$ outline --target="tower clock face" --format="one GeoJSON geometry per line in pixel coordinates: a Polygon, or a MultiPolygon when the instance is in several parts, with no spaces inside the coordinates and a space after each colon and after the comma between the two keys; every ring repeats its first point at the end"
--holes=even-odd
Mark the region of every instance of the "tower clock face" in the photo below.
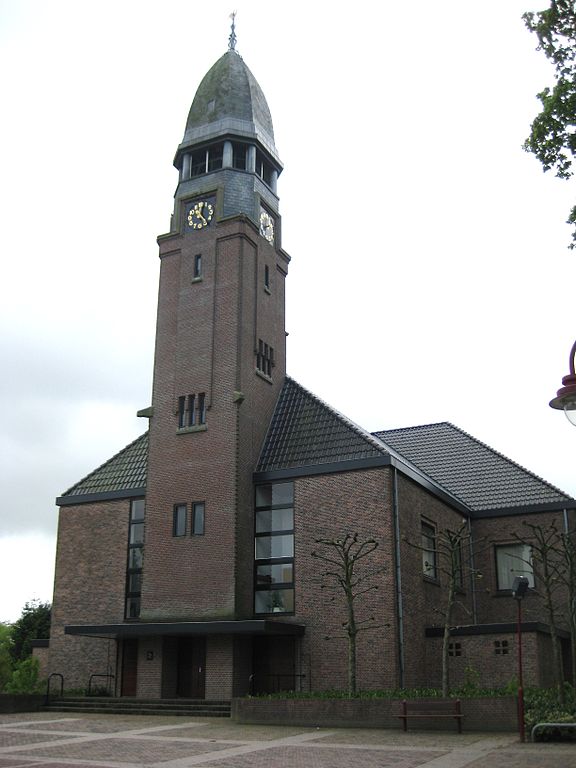
{"type": "Polygon", "coordinates": [[[266,211],[262,210],[260,214],[260,230],[259,228],[260,235],[264,237],[269,243],[273,243],[274,239],[274,220],[270,214],[266,211]]]}
{"type": "Polygon", "coordinates": [[[202,200],[190,205],[187,216],[187,222],[189,227],[195,230],[207,227],[212,221],[214,214],[214,206],[213,202],[202,200]]]}

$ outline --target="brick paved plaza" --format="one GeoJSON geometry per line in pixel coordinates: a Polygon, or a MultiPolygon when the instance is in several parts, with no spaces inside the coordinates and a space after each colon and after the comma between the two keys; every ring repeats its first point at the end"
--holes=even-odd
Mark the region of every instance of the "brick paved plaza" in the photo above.
{"type": "Polygon", "coordinates": [[[396,731],[369,729],[335,729],[237,725],[226,719],[201,719],[100,715],[79,715],[58,717],[53,713],[39,714],[17,714],[0,716],[0,768],[132,768],[138,766],[173,768],[204,766],[208,768],[266,768],[277,765],[283,768],[484,768],[576,768],[576,744],[520,744],[514,734],[468,734],[396,731]]]}

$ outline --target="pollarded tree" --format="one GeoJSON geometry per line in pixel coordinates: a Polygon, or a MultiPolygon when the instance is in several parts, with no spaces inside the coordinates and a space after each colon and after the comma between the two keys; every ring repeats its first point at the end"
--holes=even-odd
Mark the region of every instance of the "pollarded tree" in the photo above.
{"type": "Polygon", "coordinates": [[[561,554],[562,538],[554,522],[546,526],[530,523],[523,521],[528,533],[522,537],[517,531],[513,535],[518,542],[530,548],[531,553],[530,560],[525,561],[531,566],[534,573],[535,583],[542,596],[550,629],[554,674],[560,707],[565,707],[565,697],[563,667],[560,640],[558,633],[558,619],[561,596],[559,590],[563,584],[563,577],[564,565],[561,554]]]}
{"type": "Polygon", "coordinates": [[[314,551],[310,554],[330,567],[320,575],[324,579],[329,579],[330,584],[323,584],[322,588],[338,588],[344,593],[347,619],[341,623],[348,642],[348,692],[350,696],[356,694],[357,637],[360,632],[379,628],[383,626],[374,624],[375,616],[358,619],[356,611],[356,601],[364,595],[378,589],[378,584],[373,581],[374,577],[384,571],[384,567],[358,569],[359,562],[372,555],[379,545],[377,541],[371,538],[360,540],[358,532],[331,539],[316,539],[315,543],[323,546],[323,552],[314,551]]]}
{"type": "MultiPolygon", "coordinates": [[[[535,155],[546,171],[554,169],[558,178],[569,179],[574,174],[573,163],[576,153],[576,12],[573,0],[550,0],[550,7],[538,13],[526,12],[523,17],[528,29],[537,35],[539,48],[553,64],[555,72],[555,83],[552,88],[546,87],[537,95],[543,108],[532,123],[530,135],[525,141],[524,148],[535,155]]],[[[576,248],[576,206],[573,206],[567,222],[573,225],[571,248],[576,248]]]]}
{"type": "Polygon", "coordinates": [[[456,530],[447,528],[435,531],[433,535],[423,535],[421,544],[406,538],[406,543],[422,552],[424,574],[439,581],[443,588],[444,600],[441,606],[435,610],[441,615],[443,628],[442,651],[442,695],[446,697],[450,693],[449,668],[449,649],[455,608],[459,606],[467,612],[467,608],[458,598],[458,594],[462,592],[470,578],[476,578],[481,574],[473,567],[470,530],[467,520],[463,520],[456,530]]]}

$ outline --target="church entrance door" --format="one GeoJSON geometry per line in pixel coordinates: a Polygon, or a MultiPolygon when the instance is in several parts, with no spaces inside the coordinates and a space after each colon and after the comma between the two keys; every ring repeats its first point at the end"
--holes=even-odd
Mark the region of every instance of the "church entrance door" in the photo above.
{"type": "Polygon", "coordinates": [[[122,665],[122,677],[121,696],[134,697],[137,692],[137,672],[138,650],[138,640],[124,640],[123,644],[122,665]]]}
{"type": "Polygon", "coordinates": [[[206,650],[206,641],[204,637],[197,638],[179,638],[177,653],[177,697],[200,699],[205,699],[205,672],[206,650]]]}

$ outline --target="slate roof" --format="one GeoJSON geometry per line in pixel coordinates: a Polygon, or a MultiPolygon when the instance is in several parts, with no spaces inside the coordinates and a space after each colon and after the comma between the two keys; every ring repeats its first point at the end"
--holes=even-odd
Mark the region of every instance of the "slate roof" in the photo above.
{"type": "Polygon", "coordinates": [[[64,498],[69,502],[70,498],[103,493],[107,494],[122,491],[141,489],[146,487],[148,446],[148,432],[146,432],[110,459],[66,491],[58,501],[64,498]]]}
{"type": "Polygon", "coordinates": [[[375,432],[375,436],[418,468],[444,489],[459,499],[473,512],[552,504],[573,506],[573,498],[450,423],[442,422],[434,424],[375,432]]]}
{"type": "Polygon", "coordinates": [[[329,406],[290,378],[286,376],[260,457],[256,472],[264,472],[297,467],[382,457],[389,454],[380,441],[329,406]]]}

